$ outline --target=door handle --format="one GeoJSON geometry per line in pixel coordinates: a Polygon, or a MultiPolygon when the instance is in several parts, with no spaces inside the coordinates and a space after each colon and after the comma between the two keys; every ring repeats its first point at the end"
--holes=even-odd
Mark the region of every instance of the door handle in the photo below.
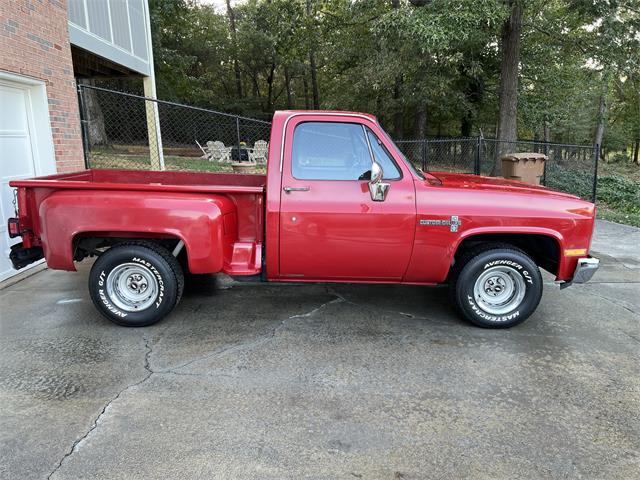
{"type": "Polygon", "coordinates": [[[283,189],[285,193],[289,193],[293,191],[309,191],[310,189],[311,188],[307,186],[303,187],[289,187],[285,186],[283,189]]]}

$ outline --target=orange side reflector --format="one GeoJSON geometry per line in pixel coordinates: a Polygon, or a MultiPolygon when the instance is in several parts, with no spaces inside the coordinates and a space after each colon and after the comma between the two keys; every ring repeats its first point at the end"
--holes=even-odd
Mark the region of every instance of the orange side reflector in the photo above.
{"type": "Polygon", "coordinates": [[[583,256],[587,254],[587,249],[565,249],[564,251],[564,255],[572,257],[577,256],[583,256]]]}

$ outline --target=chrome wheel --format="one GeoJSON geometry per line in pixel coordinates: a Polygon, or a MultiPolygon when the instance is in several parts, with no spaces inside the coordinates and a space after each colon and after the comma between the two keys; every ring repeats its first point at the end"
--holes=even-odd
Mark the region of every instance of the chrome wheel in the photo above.
{"type": "Polygon", "coordinates": [[[145,266],[135,263],[124,263],[114,268],[109,274],[106,281],[106,287],[108,295],[113,303],[119,308],[125,311],[131,312],[144,310],[153,304],[156,298],[158,291],[158,280],[152,271],[145,266]]]}
{"type": "Polygon", "coordinates": [[[490,314],[497,315],[505,314],[517,308],[521,303],[525,296],[526,288],[524,280],[519,272],[513,268],[508,266],[494,266],[484,271],[477,279],[474,285],[474,295],[476,302],[481,309],[490,314]]]}

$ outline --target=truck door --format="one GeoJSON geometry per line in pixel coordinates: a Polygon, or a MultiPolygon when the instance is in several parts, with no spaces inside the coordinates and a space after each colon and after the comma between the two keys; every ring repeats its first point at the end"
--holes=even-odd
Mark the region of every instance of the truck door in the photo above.
{"type": "Polygon", "coordinates": [[[319,114],[314,116],[300,116],[290,119],[285,130],[285,146],[282,161],[282,181],[280,217],[280,274],[282,278],[317,280],[341,280],[400,281],[407,268],[413,245],[416,219],[415,190],[411,174],[404,163],[396,161],[385,146],[385,140],[374,133],[377,128],[375,122],[348,116],[333,116],[319,114]],[[372,154],[383,168],[383,180],[390,184],[385,201],[373,201],[367,184],[371,174],[372,154]]]}

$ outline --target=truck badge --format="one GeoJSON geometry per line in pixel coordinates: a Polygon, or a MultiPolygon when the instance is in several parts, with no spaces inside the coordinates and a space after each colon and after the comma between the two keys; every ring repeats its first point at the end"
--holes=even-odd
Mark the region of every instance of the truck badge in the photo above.
{"type": "Polygon", "coordinates": [[[450,220],[423,219],[420,220],[419,223],[422,226],[450,226],[450,232],[457,232],[462,223],[457,215],[450,216],[450,220]]]}

